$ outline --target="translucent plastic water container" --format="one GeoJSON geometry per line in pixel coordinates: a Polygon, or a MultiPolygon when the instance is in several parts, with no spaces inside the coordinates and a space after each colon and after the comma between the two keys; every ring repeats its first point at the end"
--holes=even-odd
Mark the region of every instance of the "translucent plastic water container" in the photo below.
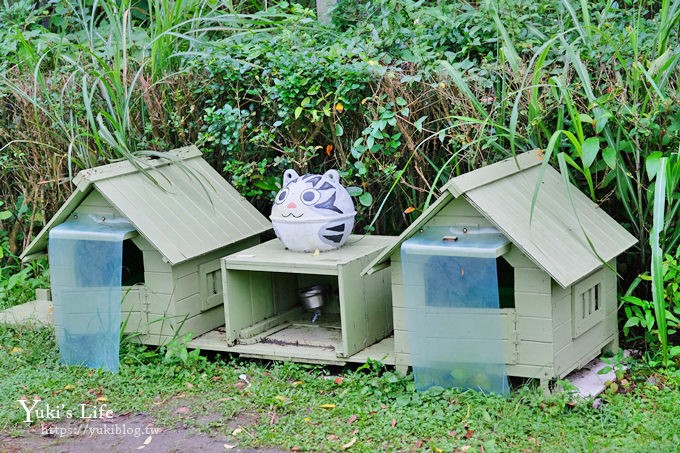
{"type": "Polygon", "coordinates": [[[51,281],[54,307],[55,329],[62,362],[68,365],[78,365],[118,372],[119,368],[119,353],[121,306],[122,245],[125,235],[135,230],[130,224],[124,221],[98,221],[93,217],[75,216],[50,230],[48,245],[51,281]]]}
{"type": "Polygon", "coordinates": [[[496,259],[509,249],[510,243],[501,233],[492,228],[470,230],[450,227],[429,227],[402,243],[401,250],[405,302],[407,313],[408,338],[416,386],[420,390],[435,386],[463,388],[503,394],[508,392],[507,374],[505,370],[505,358],[496,259]]]}

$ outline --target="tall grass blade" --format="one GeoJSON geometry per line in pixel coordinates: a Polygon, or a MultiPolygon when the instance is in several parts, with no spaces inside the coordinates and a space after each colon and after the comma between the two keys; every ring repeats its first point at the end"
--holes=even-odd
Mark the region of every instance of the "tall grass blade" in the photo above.
{"type": "Polygon", "coordinates": [[[661,233],[664,229],[666,194],[667,157],[660,158],[658,171],[656,177],[653,205],[653,219],[652,230],[650,235],[651,259],[652,297],[656,322],[658,329],[658,337],[661,344],[661,355],[664,366],[668,365],[668,337],[666,315],[666,307],[664,291],[663,268],[663,252],[660,243],[660,237],[661,233]]]}

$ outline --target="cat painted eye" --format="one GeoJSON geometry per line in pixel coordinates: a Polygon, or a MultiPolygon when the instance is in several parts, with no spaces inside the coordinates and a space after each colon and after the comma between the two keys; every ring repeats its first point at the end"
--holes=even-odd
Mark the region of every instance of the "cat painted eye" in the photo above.
{"type": "Polygon", "coordinates": [[[301,195],[301,199],[305,205],[312,205],[316,203],[320,200],[321,196],[321,195],[318,190],[312,189],[306,189],[301,195]]]}
{"type": "Polygon", "coordinates": [[[285,200],[288,195],[289,191],[288,189],[284,189],[280,191],[276,198],[276,204],[281,204],[285,200]]]}

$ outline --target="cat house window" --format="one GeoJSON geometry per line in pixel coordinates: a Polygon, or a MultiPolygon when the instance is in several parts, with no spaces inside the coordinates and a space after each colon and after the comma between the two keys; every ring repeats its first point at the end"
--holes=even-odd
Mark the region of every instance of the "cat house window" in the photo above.
{"type": "Polygon", "coordinates": [[[605,317],[605,310],[603,304],[603,293],[602,272],[599,272],[594,275],[580,282],[573,287],[572,294],[572,337],[576,338],[602,321],[605,317]]]}

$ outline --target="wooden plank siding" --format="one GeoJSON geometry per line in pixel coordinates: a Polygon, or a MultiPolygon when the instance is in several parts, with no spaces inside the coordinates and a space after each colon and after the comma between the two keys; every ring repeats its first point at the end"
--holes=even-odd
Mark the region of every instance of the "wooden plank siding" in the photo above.
{"type": "MultiPolygon", "coordinates": [[[[571,291],[567,292],[558,286],[554,291],[560,298],[554,300],[556,315],[554,319],[555,343],[555,369],[557,377],[563,377],[572,370],[581,367],[600,353],[602,348],[606,346],[618,350],[617,298],[616,283],[616,264],[615,259],[608,262],[614,271],[604,267],[592,274],[601,281],[603,299],[604,319],[575,338],[573,337],[571,291]]],[[[584,280],[592,277],[588,275],[584,280]]]]}

